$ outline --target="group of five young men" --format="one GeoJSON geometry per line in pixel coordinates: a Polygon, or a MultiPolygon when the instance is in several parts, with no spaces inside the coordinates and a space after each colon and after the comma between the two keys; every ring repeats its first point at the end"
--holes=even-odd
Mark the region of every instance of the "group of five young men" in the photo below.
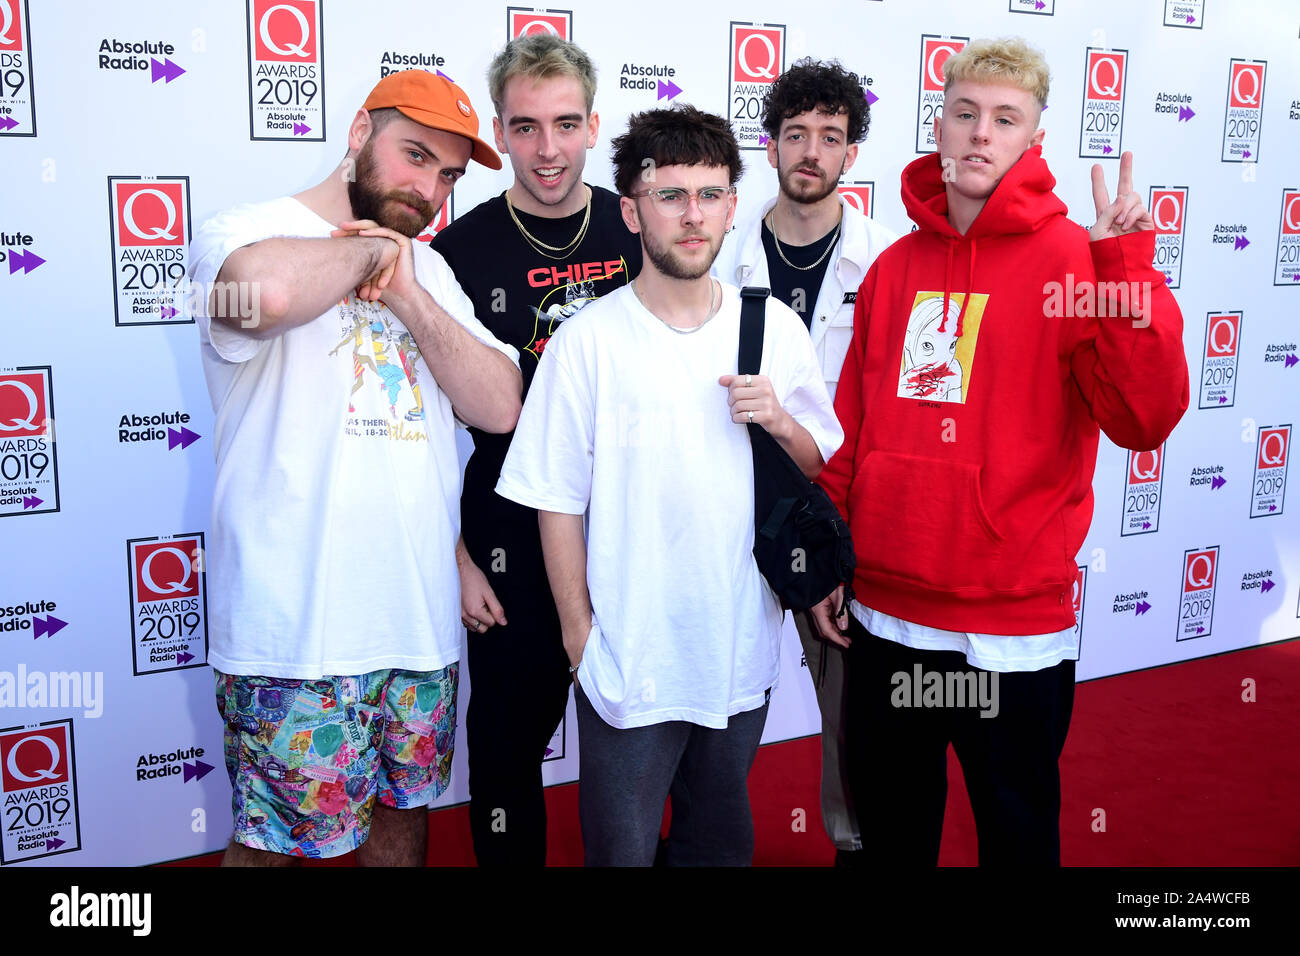
{"type": "Polygon", "coordinates": [[[351,125],[346,159],[325,181],[293,197],[236,208],[208,220],[194,242],[196,283],[259,282],[263,312],[253,321],[226,312],[215,293],[197,324],[218,426],[210,569],[213,662],[236,820],[226,863],[264,865],[357,850],[361,864],[423,862],[428,804],[447,787],[455,729],[460,641],[468,630],[471,827],[479,863],[543,864],[547,847],[540,762],[574,685],[580,736],[580,817],[588,864],[748,864],[754,848],[747,784],[778,670],[782,610],[753,560],[754,488],[747,422],[765,427],[806,474],[820,480],[852,527],[858,562],[853,602],[837,593],[795,618],[823,713],[823,819],[841,863],[933,865],[938,856],[950,741],[961,759],[976,816],[982,863],[1059,864],[1059,758],[1073,702],[1075,555],[1087,531],[1099,427],[1126,448],[1158,447],[1188,404],[1179,310],[1151,266],[1154,233],[1124,156],[1115,200],[1094,169],[1095,224],[1089,234],[1068,221],[1039,148],[1048,77],[1042,57],[1019,41],[975,42],[949,61],[937,150],[904,170],[903,199],[918,230],[901,240],[844,201],[837,188],[868,130],[869,110],[858,80],[835,64],[801,61],[772,84],[763,116],[779,194],[731,238],[742,159],[728,122],[688,106],[635,114],[613,144],[615,193],[583,183],[585,156],[598,140],[594,65],[578,47],[552,36],[513,40],[490,66],[494,152],[464,91],[443,78],[413,70],[380,80],[351,125]],[[1050,317],[1042,307],[1044,281],[1150,280],[1155,291],[1135,317],[1050,317]],[[899,706],[894,678],[913,669],[1000,676],[998,712],[899,706]],[[438,233],[429,251],[414,243],[472,159],[497,169],[508,154],[515,182],[438,233]],[[760,374],[737,375],[741,285],[770,286],[760,374]],[[453,435],[457,419],[475,439],[461,490],[453,435]],[[659,838],[666,798],[671,797],[671,832],[659,838]]]}

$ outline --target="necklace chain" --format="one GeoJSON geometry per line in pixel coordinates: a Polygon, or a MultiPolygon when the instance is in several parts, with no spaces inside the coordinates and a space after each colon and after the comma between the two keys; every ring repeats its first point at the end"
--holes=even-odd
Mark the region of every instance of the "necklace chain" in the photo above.
{"type": "Polygon", "coordinates": [[[637,282],[632,283],[634,292],[644,307],[670,330],[680,335],[689,335],[699,331],[715,314],[719,303],[715,304],[717,293],[717,285],[716,280],[710,278],[710,299],[709,308],[704,319],[696,326],[688,328],[675,327],[654,313],[646,302],[637,282]]]}
{"type": "Polygon", "coordinates": [[[836,228],[827,245],[816,261],[807,266],[800,266],[793,263],[787,258],[782,250],[780,240],[777,232],[775,210],[769,216],[769,223],[773,236],[776,249],[780,258],[788,267],[800,271],[810,271],[818,267],[827,257],[838,241],[843,225],[842,213],[836,228]]]}
{"type": "Polygon", "coordinates": [[[561,246],[553,246],[543,242],[528,231],[517,214],[507,189],[504,195],[510,217],[523,237],[539,254],[554,260],[563,260],[579,246],[585,236],[590,222],[593,193],[589,188],[583,221],[575,237],[569,242],[561,246]],[[555,256],[550,253],[560,253],[555,256]]]}

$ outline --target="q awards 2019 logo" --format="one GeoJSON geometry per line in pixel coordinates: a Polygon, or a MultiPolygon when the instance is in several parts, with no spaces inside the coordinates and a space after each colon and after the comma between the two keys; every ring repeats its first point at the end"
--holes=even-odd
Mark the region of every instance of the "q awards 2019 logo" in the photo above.
{"type": "Polygon", "coordinates": [[[0,0],[0,136],[36,136],[36,121],[30,50],[30,33],[27,0],[0,0]]]}
{"type": "Polygon", "coordinates": [[[127,542],[130,588],[134,675],[206,666],[208,645],[204,537],[201,532],[164,538],[159,537],[132,539],[127,542]]]}
{"type": "Polygon", "coordinates": [[[81,848],[77,796],[72,719],[63,719],[24,728],[16,727],[0,730],[0,792],[2,796],[0,835],[0,864],[8,864],[77,851],[81,848]]]}
{"type": "Polygon", "coordinates": [[[1289,447],[1292,426],[1288,424],[1274,427],[1261,428],[1258,433],[1250,514],[1250,518],[1282,515],[1287,474],[1289,447]]]}
{"type": "Polygon", "coordinates": [[[759,24],[731,21],[730,26],[728,118],[732,123],[741,149],[766,148],[768,137],[762,125],[762,103],[768,89],[785,68],[785,25],[759,24]]]}
{"type": "Polygon", "coordinates": [[[547,34],[569,41],[573,40],[573,12],[569,10],[556,10],[521,7],[507,7],[507,38],[511,40],[524,36],[547,34]]]}
{"type": "Polygon", "coordinates": [[[1221,158],[1222,162],[1258,162],[1259,154],[1266,70],[1267,62],[1233,58],[1230,62],[1230,71],[1226,105],[1221,158]]]}
{"type": "Polygon", "coordinates": [[[1121,531],[1121,536],[1140,535],[1158,531],[1166,445],[1162,444],[1158,449],[1147,451],[1130,451],[1124,491],[1124,507],[1121,531]]]}
{"type": "Polygon", "coordinates": [[[0,516],[56,512],[60,510],[59,486],[54,424],[52,370],[50,366],[25,366],[6,370],[0,367],[0,516]]]}
{"type": "Polygon", "coordinates": [[[1185,236],[1185,221],[1189,191],[1187,187],[1154,187],[1150,188],[1148,206],[1155,224],[1156,244],[1153,266],[1165,274],[1167,286],[1171,289],[1180,288],[1185,236]]]}
{"type": "Polygon", "coordinates": [[[1182,568],[1181,594],[1176,639],[1178,641],[1210,636],[1214,609],[1219,546],[1215,545],[1202,549],[1191,549],[1185,552],[1182,568]]]}
{"type": "Polygon", "coordinates": [[[429,244],[435,235],[450,224],[455,218],[453,201],[454,193],[449,193],[443,205],[434,219],[415,239],[420,242],[429,244]]]}
{"type": "Polygon", "coordinates": [[[1088,47],[1086,52],[1083,105],[1081,124],[1079,157],[1084,158],[1118,158],[1121,154],[1128,51],[1088,47]]]}
{"type": "Polygon", "coordinates": [[[874,206],[874,181],[855,181],[857,182],[839,183],[838,191],[848,205],[866,217],[872,217],[874,206]]]}
{"type": "Polygon", "coordinates": [[[1235,403],[1239,348],[1244,321],[1242,311],[1207,313],[1205,346],[1201,374],[1198,409],[1232,407],[1235,403]]]}
{"type": "Polygon", "coordinates": [[[323,0],[247,0],[249,72],[250,140],[285,140],[324,141],[326,124],[323,59],[323,0]]]}
{"type": "Polygon", "coordinates": [[[184,176],[154,179],[109,176],[108,181],[110,200],[110,238],[113,262],[115,326],[183,324],[194,322],[184,306],[190,230],[189,178],[184,176]]]}
{"type": "Polygon", "coordinates": [[[919,71],[916,140],[916,153],[921,154],[934,152],[937,147],[934,135],[934,123],[942,116],[944,89],[944,63],[952,56],[960,52],[969,41],[969,37],[946,37],[934,35],[922,35],[919,71]]]}
{"type": "Polygon", "coordinates": [[[1283,193],[1280,218],[1274,285],[1300,287],[1300,189],[1286,188],[1283,193]]]}

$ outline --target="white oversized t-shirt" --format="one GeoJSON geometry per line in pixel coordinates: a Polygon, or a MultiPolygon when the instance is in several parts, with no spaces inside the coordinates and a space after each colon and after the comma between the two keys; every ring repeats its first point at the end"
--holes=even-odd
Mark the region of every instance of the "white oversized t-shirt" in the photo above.
{"type": "MultiPolygon", "coordinates": [[[[459,530],[460,477],[453,411],[404,325],[383,304],[358,301],[353,293],[314,320],[265,341],[207,317],[206,295],[194,294],[204,370],[215,411],[215,486],[207,560],[211,664],[222,672],[305,679],[365,673],[385,668],[433,671],[457,660],[463,631],[454,549],[459,530]]],[[[329,237],[332,225],[289,197],[233,208],[206,221],[192,242],[192,279],[206,291],[233,250],[270,237],[329,237]]],[[[413,249],[416,278],[437,302],[479,340],[517,360],[517,353],[482,327],[442,257],[417,243],[413,249]]]]}
{"type": "MultiPolygon", "coordinates": [[[[609,294],[564,323],[546,346],[496,489],[529,508],[586,516],[587,578],[595,618],[578,676],[596,713],[617,729],[678,720],[724,729],[730,716],[761,706],[778,675],[782,612],[753,558],[754,494],[751,448],[746,426],[731,421],[727,389],[718,384],[719,376],[736,373],[741,299],[735,287],[724,285],[720,312],[695,333],[677,334],[644,308],[629,286],[609,294]]],[[[769,299],[761,365],[782,405],[811,435],[826,460],[843,440],[807,331],[794,311],[769,299]]]]}

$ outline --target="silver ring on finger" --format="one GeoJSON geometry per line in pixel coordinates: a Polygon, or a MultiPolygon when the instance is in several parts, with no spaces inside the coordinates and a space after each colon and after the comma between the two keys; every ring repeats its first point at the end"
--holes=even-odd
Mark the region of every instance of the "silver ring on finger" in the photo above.
{"type": "Polygon", "coordinates": [[[747,373],[746,376],[745,383],[746,387],[750,387],[752,384],[752,378],[751,374],[747,373]]]}
{"type": "Polygon", "coordinates": [[[749,423],[753,424],[754,418],[754,411],[750,410],[748,413],[748,417],[749,423]]]}

